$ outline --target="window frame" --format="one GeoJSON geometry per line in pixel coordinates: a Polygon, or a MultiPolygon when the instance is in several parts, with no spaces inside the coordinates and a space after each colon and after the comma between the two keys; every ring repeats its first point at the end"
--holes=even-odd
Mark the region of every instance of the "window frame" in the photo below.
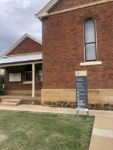
{"type": "Polygon", "coordinates": [[[21,83],[22,81],[22,73],[20,72],[8,72],[8,82],[11,83],[21,83]],[[19,81],[10,81],[10,74],[20,74],[21,80],[19,81]]]}
{"type": "Polygon", "coordinates": [[[97,35],[96,22],[94,18],[89,18],[85,19],[83,26],[84,32],[84,61],[87,62],[98,61],[98,57],[97,48],[97,35]],[[85,25],[86,21],[89,21],[87,20],[92,20],[94,22],[95,36],[95,42],[90,42],[86,43],[85,40],[85,25]],[[95,45],[96,59],[87,60],[86,57],[86,45],[88,44],[95,44],[95,45]]]}

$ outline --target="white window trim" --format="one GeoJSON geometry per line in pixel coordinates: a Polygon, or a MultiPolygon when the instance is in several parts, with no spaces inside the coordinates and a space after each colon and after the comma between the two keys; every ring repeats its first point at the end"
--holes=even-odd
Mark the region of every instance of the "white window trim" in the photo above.
{"type": "Polygon", "coordinates": [[[95,27],[95,36],[96,40],[95,38],[96,51],[96,60],[89,60],[90,63],[90,61],[94,62],[92,61],[98,61],[98,52],[97,48],[98,50],[97,43],[97,34],[96,21],[94,18],[87,18],[84,22],[83,27],[84,33],[83,31],[84,43],[84,61],[87,62],[88,62],[88,60],[86,60],[86,50],[85,37],[85,25],[86,21],[90,19],[94,21],[95,27]]]}
{"type": "Polygon", "coordinates": [[[102,65],[102,61],[89,61],[91,62],[86,62],[80,63],[80,66],[89,66],[98,65],[102,65]]]}
{"type": "Polygon", "coordinates": [[[24,84],[32,84],[32,81],[26,81],[24,82],[22,83],[24,84]]]}

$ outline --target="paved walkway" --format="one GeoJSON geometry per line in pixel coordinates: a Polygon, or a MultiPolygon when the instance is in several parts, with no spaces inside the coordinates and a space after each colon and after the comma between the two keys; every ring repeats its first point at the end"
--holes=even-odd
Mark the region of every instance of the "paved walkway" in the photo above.
{"type": "Polygon", "coordinates": [[[93,114],[95,115],[95,119],[93,131],[91,140],[90,149],[88,150],[113,150],[113,112],[107,111],[94,111],[93,114]]]}
{"type": "MultiPolygon", "coordinates": [[[[89,111],[90,115],[96,116],[95,117],[95,119],[94,126],[92,134],[91,142],[89,150],[113,150],[113,111],[103,111],[91,110],[89,111]]],[[[42,113],[53,113],[70,114],[76,114],[76,113],[75,109],[65,108],[56,108],[48,107],[33,105],[20,105],[15,107],[5,106],[0,106],[0,110],[6,110],[23,111],[39,112],[42,113]]],[[[82,114],[84,114],[83,112],[82,114]]]]}

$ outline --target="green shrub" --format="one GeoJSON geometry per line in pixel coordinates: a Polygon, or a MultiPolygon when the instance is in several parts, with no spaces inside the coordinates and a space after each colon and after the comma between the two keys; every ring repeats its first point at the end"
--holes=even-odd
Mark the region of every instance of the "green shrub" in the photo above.
{"type": "Polygon", "coordinates": [[[4,87],[4,75],[0,75],[0,95],[4,95],[5,94],[4,87]]]}

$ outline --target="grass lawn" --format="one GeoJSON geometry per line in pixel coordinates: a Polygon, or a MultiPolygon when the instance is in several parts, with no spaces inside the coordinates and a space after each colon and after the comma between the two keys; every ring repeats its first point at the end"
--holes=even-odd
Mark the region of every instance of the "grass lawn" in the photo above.
{"type": "Polygon", "coordinates": [[[86,117],[75,118],[75,116],[71,115],[67,115],[47,114],[31,113],[27,112],[23,112],[5,111],[0,111],[0,150],[88,150],[89,146],[90,138],[91,136],[94,119],[93,117],[88,118],[86,117]]]}

